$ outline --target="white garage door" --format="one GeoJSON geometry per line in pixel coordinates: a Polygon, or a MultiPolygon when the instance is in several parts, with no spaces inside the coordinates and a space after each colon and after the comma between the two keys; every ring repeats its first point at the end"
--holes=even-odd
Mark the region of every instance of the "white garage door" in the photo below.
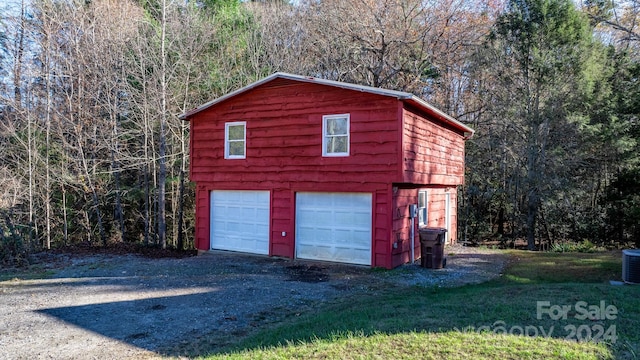
{"type": "Polygon", "coordinates": [[[372,195],[359,193],[296,193],[296,258],[322,260],[367,265],[371,265],[372,221],[372,195]]]}
{"type": "Polygon", "coordinates": [[[269,233],[270,193],[266,191],[211,191],[211,228],[210,232],[211,242],[211,249],[226,250],[269,255],[269,233]]]}

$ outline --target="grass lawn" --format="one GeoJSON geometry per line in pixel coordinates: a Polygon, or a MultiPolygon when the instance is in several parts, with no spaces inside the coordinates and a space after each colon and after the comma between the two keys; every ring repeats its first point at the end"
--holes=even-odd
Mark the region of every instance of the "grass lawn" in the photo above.
{"type": "Polygon", "coordinates": [[[606,359],[611,358],[640,359],[640,286],[611,286],[608,280],[621,278],[621,256],[619,252],[583,253],[552,253],[509,251],[511,260],[502,278],[485,283],[455,288],[394,288],[380,294],[347,299],[318,308],[316,313],[289,318],[270,328],[238,340],[230,346],[215,349],[208,359],[230,358],[275,359],[430,359],[453,358],[482,359],[606,359]]]}

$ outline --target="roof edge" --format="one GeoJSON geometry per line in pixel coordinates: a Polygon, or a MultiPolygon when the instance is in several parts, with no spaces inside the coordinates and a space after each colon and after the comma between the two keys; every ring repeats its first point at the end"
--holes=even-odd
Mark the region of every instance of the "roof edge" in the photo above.
{"type": "Polygon", "coordinates": [[[475,130],[456,119],[424,100],[414,95],[410,100],[429,110],[433,112],[443,120],[453,125],[461,130],[465,133],[465,140],[470,138],[475,134],[475,130]]]}
{"type": "Polygon", "coordinates": [[[235,96],[250,90],[263,84],[271,81],[276,78],[278,78],[280,73],[276,72],[276,73],[234,91],[220,97],[214,99],[197,107],[187,111],[179,116],[179,119],[186,120],[193,115],[210,107],[216,104],[224,101],[235,96]]]}
{"type": "Polygon", "coordinates": [[[427,110],[434,113],[442,120],[465,132],[465,138],[470,138],[476,132],[471,128],[422,99],[411,93],[348,83],[343,82],[293,74],[282,72],[276,72],[269,76],[222,96],[217,98],[179,115],[179,119],[184,120],[188,120],[192,116],[215,105],[273,80],[279,78],[309,83],[313,83],[357,91],[365,92],[385,96],[393,97],[403,101],[410,101],[427,110]]]}

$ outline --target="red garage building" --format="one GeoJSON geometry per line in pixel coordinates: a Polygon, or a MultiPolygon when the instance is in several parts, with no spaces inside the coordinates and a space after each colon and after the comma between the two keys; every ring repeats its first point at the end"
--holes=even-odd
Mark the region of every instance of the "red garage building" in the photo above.
{"type": "Polygon", "coordinates": [[[446,227],[448,243],[456,240],[456,190],[464,179],[464,142],[473,134],[473,130],[412,94],[283,73],[275,74],[183,114],[181,118],[190,121],[191,139],[191,180],[196,183],[196,247],[200,250],[227,250],[286,257],[340,262],[392,268],[420,257],[418,226],[446,227]],[[411,204],[416,204],[415,218],[410,215],[411,204]]]}

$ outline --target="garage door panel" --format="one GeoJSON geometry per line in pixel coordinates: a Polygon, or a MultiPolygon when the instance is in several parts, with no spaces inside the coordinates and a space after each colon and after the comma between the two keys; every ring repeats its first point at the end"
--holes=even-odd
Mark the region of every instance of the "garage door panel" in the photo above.
{"type": "Polygon", "coordinates": [[[267,208],[264,208],[256,209],[255,214],[256,217],[264,219],[268,219],[269,218],[270,210],[267,204],[267,208]]]}
{"type": "Polygon", "coordinates": [[[370,248],[371,238],[371,232],[369,231],[353,231],[352,234],[354,241],[355,245],[362,245],[363,248],[370,248]]]}
{"type": "Polygon", "coordinates": [[[298,258],[321,260],[348,263],[367,265],[370,265],[370,261],[362,260],[370,256],[370,249],[356,249],[349,247],[338,247],[316,246],[309,246],[307,247],[303,247],[298,254],[298,258]],[[360,258],[360,261],[356,260],[360,258]]]}
{"type": "Polygon", "coordinates": [[[296,197],[296,256],[300,258],[341,262],[370,265],[371,259],[371,210],[372,198],[371,194],[357,193],[298,193],[296,197]]]}
{"type": "Polygon", "coordinates": [[[347,240],[357,240],[353,237],[354,233],[354,232],[344,229],[335,229],[336,241],[339,244],[345,242],[347,242],[347,240]]]}
{"type": "Polygon", "coordinates": [[[270,193],[266,191],[211,191],[211,249],[238,251],[267,255],[269,250],[269,207],[270,193]]]}

